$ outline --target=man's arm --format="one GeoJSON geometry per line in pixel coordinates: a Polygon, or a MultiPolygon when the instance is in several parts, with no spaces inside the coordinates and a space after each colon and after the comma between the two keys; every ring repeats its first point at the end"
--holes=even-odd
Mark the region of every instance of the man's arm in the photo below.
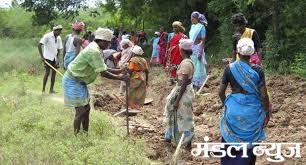
{"type": "Polygon", "coordinates": [[[45,60],[44,55],[43,57],[42,46],[44,44],[40,43],[38,45],[38,49],[40,56],[43,62],[45,60]]]}
{"type": "Polygon", "coordinates": [[[63,62],[65,57],[66,51],[66,44],[68,37],[67,35],[64,41],[63,48],[63,62]]]}
{"type": "Polygon", "coordinates": [[[103,71],[102,73],[101,71],[101,76],[106,78],[113,79],[117,80],[126,81],[128,80],[128,76],[126,75],[116,75],[112,73],[111,73],[108,71],[103,71]]]}
{"type": "Polygon", "coordinates": [[[120,74],[122,72],[124,68],[123,69],[119,69],[107,68],[107,71],[113,74],[120,74]]]}
{"type": "Polygon", "coordinates": [[[81,48],[82,40],[79,38],[74,38],[73,44],[74,44],[76,51],[76,55],[78,55],[81,50],[81,48]]]}
{"type": "Polygon", "coordinates": [[[59,68],[59,56],[61,51],[59,50],[61,49],[57,49],[56,62],[57,68],[59,68]]]}

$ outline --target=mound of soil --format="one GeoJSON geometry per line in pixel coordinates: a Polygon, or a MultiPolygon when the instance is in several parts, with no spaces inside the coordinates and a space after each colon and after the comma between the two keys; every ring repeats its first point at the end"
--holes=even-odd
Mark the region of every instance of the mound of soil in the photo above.
{"type": "Polygon", "coordinates": [[[103,94],[93,94],[94,100],[94,105],[95,109],[106,111],[112,113],[110,114],[115,114],[117,112],[121,109],[121,104],[114,96],[110,96],[112,95],[105,93],[101,93],[103,94]]]}

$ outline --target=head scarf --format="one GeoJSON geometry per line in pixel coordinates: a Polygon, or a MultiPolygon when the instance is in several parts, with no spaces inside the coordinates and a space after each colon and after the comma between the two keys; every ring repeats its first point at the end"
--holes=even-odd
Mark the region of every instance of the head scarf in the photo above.
{"type": "Polygon", "coordinates": [[[134,46],[133,45],[133,43],[128,39],[122,39],[120,43],[121,48],[123,45],[128,45],[130,47],[134,46]]]}
{"type": "Polygon", "coordinates": [[[172,24],[173,28],[175,26],[179,28],[180,30],[180,31],[184,32],[185,30],[185,29],[180,21],[174,21],[172,24]]]}
{"type": "Polygon", "coordinates": [[[199,18],[199,22],[205,25],[206,27],[208,23],[206,18],[204,14],[200,14],[199,18]]]}
{"type": "Polygon", "coordinates": [[[82,22],[77,22],[72,24],[72,29],[76,30],[83,31],[84,27],[84,23],[82,22]]]}
{"type": "Polygon", "coordinates": [[[193,41],[190,39],[181,39],[179,42],[179,47],[184,50],[192,50],[193,41]]]}
{"type": "Polygon", "coordinates": [[[156,31],[154,34],[159,36],[160,34],[160,32],[156,31]]]}
{"type": "Polygon", "coordinates": [[[95,39],[98,39],[107,41],[111,41],[111,40],[113,37],[113,31],[109,30],[111,29],[103,28],[98,28],[94,33],[95,39]]]}
{"type": "Polygon", "coordinates": [[[193,11],[195,12],[192,12],[191,16],[194,18],[199,19],[200,15],[201,14],[197,11],[193,11]]]}
{"type": "Polygon", "coordinates": [[[132,48],[132,52],[137,55],[143,55],[144,53],[144,52],[140,46],[136,45],[132,48]]]}
{"type": "Polygon", "coordinates": [[[239,40],[237,46],[237,51],[240,55],[247,56],[251,56],[254,52],[255,51],[254,47],[254,43],[252,39],[248,38],[243,38],[239,40]]]}

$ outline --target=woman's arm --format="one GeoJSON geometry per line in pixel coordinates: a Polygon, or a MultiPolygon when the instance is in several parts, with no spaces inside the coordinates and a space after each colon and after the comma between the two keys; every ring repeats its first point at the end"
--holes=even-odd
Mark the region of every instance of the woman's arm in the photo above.
{"type": "Polygon", "coordinates": [[[226,96],[225,94],[228,84],[225,84],[221,83],[219,90],[219,97],[222,103],[223,106],[226,98],[226,96]]]}
{"type": "Polygon", "coordinates": [[[81,50],[81,48],[82,40],[79,38],[74,38],[73,44],[74,44],[76,51],[76,55],[78,55],[81,50]]]}
{"type": "Polygon", "coordinates": [[[148,69],[145,69],[146,81],[146,85],[148,85],[149,73],[148,69]]]}
{"type": "Polygon", "coordinates": [[[224,70],[221,80],[221,82],[218,94],[219,94],[219,97],[222,103],[223,106],[226,98],[226,97],[225,93],[229,82],[229,77],[228,79],[229,74],[228,74],[230,70],[229,71],[229,67],[228,64],[224,70]]]}
{"type": "Polygon", "coordinates": [[[206,35],[206,31],[205,27],[202,27],[201,32],[200,30],[199,37],[201,38],[200,43],[199,49],[198,52],[199,50],[198,59],[201,61],[203,57],[204,47],[205,49],[206,35]]]}
{"type": "Polygon", "coordinates": [[[188,78],[188,75],[184,74],[182,76],[182,82],[181,89],[177,98],[176,99],[175,103],[174,104],[174,110],[178,110],[177,109],[179,105],[179,103],[182,97],[186,90],[186,88],[190,81],[188,78]]]}
{"type": "Polygon", "coordinates": [[[264,85],[265,86],[261,86],[259,89],[260,95],[260,99],[265,110],[268,115],[270,113],[269,106],[269,97],[268,95],[266,86],[264,85]]]}

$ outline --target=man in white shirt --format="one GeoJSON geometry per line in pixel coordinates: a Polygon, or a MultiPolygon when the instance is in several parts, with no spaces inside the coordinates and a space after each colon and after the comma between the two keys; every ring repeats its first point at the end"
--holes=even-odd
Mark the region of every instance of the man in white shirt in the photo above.
{"type": "Polygon", "coordinates": [[[43,80],[43,86],[42,91],[43,95],[45,92],[45,88],[50,72],[52,69],[50,91],[49,90],[49,94],[56,93],[53,88],[54,88],[55,77],[56,75],[56,71],[49,67],[47,64],[48,63],[54,67],[55,68],[59,68],[59,58],[58,58],[60,51],[63,47],[62,42],[60,35],[61,33],[62,27],[63,26],[59,25],[53,27],[53,31],[46,34],[42,37],[39,44],[38,43],[38,48],[41,58],[44,63],[45,70],[45,74],[43,80]]]}

